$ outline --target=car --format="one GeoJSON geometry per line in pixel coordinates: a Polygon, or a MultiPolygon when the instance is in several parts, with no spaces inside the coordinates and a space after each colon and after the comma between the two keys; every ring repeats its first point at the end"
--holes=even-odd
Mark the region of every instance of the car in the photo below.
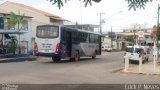
{"type": "Polygon", "coordinates": [[[111,52],[113,50],[112,47],[111,47],[107,45],[103,45],[102,48],[103,51],[106,51],[111,52]]]}
{"type": "Polygon", "coordinates": [[[142,60],[143,64],[144,62],[149,60],[149,52],[148,54],[147,49],[148,48],[137,45],[133,45],[135,46],[127,46],[126,51],[124,55],[124,61],[126,56],[127,57],[129,58],[129,62],[132,61],[138,61],[139,63],[139,61],[142,56],[142,60]]]}

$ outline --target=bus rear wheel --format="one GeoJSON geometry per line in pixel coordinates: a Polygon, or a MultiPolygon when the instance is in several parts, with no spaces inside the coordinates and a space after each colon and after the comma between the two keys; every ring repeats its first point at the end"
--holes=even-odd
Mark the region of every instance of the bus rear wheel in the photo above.
{"type": "Polygon", "coordinates": [[[74,60],[77,61],[81,60],[80,59],[80,55],[78,51],[76,51],[74,56],[74,60]]]}
{"type": "Polygon", "coordinates": [[[56,63],[59,62],[60,62],[61,58],[58,58],[52,57],[52,61],[56,63]]]}
{"type": "Polygon", "coordinates": [[[92,59],[95,59],[96,57],[96,51],[95,51],[92,57],[92,59]]]}

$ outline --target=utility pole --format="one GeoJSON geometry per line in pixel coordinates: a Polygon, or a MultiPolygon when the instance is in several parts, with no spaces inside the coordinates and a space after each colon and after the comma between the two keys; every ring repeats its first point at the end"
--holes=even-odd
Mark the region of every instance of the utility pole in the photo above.
{"type": "Polygon", "coordinates": [[[112,25],[111,27],[111,48],[113,48],[113,44],[112,35],[113,37],[112,32],[112,25]]]}
{"type": "Polygon", "coordinates": [[[133,29],[134,35],[134,43],[136,46],[136,38],[135,31],[136,33],[135,26],[134,24],[134,31],[133,29]]]}
{"type": "Polygon", "coordinates": [[[157,46],[158,54],[157,52],[158,55],[156,56],[159,56],[159,32],[160,34],[159,27],[159,15],[160,5],[158,3],[158,9],[157,16],[158,14],[157,26],[157,46]]]}
{"type": "Polygon", "coordinates": [[[159,33],[158,35],[159,31],[159,13],[160,5],[158,3],[158,9],[157,16],[158,14],[157,25],[157,47],[158,45],[158,37],[159,33]]]}
{"type": "Polygon", "coordinates": [[[100,25],[99,23],[100,27],[99,25],[100,29],[100,34],[102,34],[102,15],[105,13],[98,13],[98,14],[100,17],[100,25]]]}

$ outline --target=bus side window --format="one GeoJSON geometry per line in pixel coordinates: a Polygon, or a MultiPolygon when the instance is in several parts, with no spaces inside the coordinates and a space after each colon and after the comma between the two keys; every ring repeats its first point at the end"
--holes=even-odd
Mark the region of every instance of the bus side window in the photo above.
{"type": "Polygon", "coordinates": [[[94,39],[93,34],[91,34],[89,35],[90,39],[90,43],[93,43],[94,41],[94,39]]]}
{"type": "Polygon", "coordinates": [[[86,34],[86,42],[89,43],[89,34],[86,34]]]}
{"type": "Polygon", "coordinates": [[[62,42],[66,42],[66,31],[62,30],[62,36],[61,34],[62,39],[62,42]]]}
{"type": "Polygon", "coordinates": [[[79,40],[81,42],[83,42],[83,33],[82,32],[78,33],[80,34],[79,37],[80,35],[79,40]]]}
{"type": "Polygon", "coordinates": [[[83,33],[83,42],[88,42],[89,41],[88,38],[88,33],[83,33]]]}
{"type": "Polygon", "coordinates": [[[72,40],[75,44],[76,43],[78,39],[76,38],[78,38],[77,33],[78,32],[71,32],[73,33],[72,36],[72,40]]]}

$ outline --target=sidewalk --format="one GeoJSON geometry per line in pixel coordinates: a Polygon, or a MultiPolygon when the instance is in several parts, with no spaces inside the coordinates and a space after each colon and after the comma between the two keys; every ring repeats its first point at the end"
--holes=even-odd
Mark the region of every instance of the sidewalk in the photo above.
{"type": "Polygon", "coordinates": [[[18,62],[27,61],[31,61],[36,60],[36,57],[34,56],[29,55],[25,54],[19,54],[17,55],[4,55],[0,56],[0,63],[13,62],[18,62]]]}
{"type": "Polygon", "coordinates": [[[129,67],[127,71],[124,71],[124,68],[123,71],[123,72],[128,73],[134,73],[141,74],[154,75],[160,75],[160,62],[157,62],[156,67],[154,72],[154,64],[153,59],[152,61],[146,62],[143,64],[142,65],[141,73],[139,70],[139,64],[129,64],[129,67]]]}
{"type": "Polygon", "coordinates": [[[102,51],[101,55],[106,55],[111,52],[103,51],[102,51]]]}

